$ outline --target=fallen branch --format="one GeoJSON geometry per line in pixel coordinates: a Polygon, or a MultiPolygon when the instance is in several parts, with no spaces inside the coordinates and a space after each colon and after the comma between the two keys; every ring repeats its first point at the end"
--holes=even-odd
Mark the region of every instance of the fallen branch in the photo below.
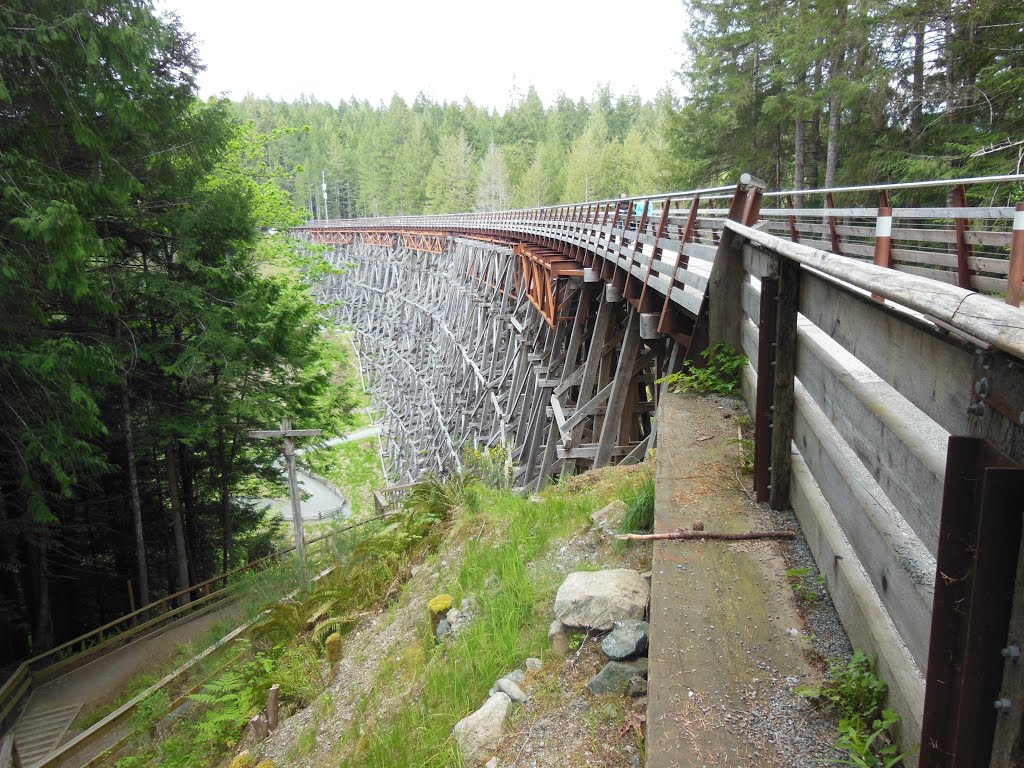
{"type": "Polygon", "coordinates": [[[694,531],[686,531],[679,529],[667,533],[645,534],[619,534],[614,537],[620,540],[639,540],[643,541],[660,540],[702,540],[700,539],[733,541],[746,540],[771,539],[793,539],[796,535],[796,531],[792,530],[766,531],[753,531],[742,533],[729,533],[698,530],[694,531]]]}

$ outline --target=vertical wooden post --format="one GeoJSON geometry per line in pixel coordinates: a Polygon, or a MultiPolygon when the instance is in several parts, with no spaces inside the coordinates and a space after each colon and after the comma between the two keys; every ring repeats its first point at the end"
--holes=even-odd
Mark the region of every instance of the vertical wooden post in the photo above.
{"type": "Polygon", "coordinates": [[[126,582],[130,613],[134,613],[136,610],[136,603],[134,593],[133,579],[127,579],[126,582]]]}
{"type": "Polygon", "coordinates": [[[273,684],[268,692],[268,697],[266,713],[269,730],[273,731],[277,728],[279,716],[279,698],[280,684],[273,684]]]}
{"type": "Polygon", "coordinates": [[[1022,284],[1024,280],[1024,202],[1017,202],[1015,209],[1013,223],[1013,230],[1006,296],[1005,303],[1019,307],[1021,302],[1022,284]]]}
{"type": "Polygon", "coordinates": [[[794,430],[795,402],[795,377],[797,346],[797,318],[799,307],[800,264],[782,257],[779,262],[779,278],[776,325],[775,378],[773,385],[773,400],[771,442],[771,460],[769,505],[777,510],[790,508],[791,466],[791,446],[794,430]]]}
{"type": "Polygon", "coordinates": [[[287,434],[291,429],[291,422],[289,417],[283,417],[281,423],[281,430],[286,433],[284,437],[284,452],[290,492],[290,497],[294,528],[296,550],[303,586],[307,586],[308,580],[305,555],[303,522],[301,510],[301,499],[297,481],[295,458],[295,438],[287,434]]]}
{"type": "Polygon", "coordinates": [[[621,422],[619,415],[629,391],[635,365],[641,341],[639,331],[639,313],[630,308],[626,323],[624,335],[606,408],[605,417],[598,442],[594,465],[595,469],[610,464],[612,450],[618,440],[621,422]]]}
{"type": "Polygon", "coordinates": [[[874,255],[874,264],[880,266],[888,268],[891,262],[891,250],[892,208],[879,206],[877,214],[875,232],[874,255]]]}
{"type": "MultiPolygon", "coordinates": [[[[741,326],[740,321],[742,315],[742,288],[744,277],[741,251],[738,240],[730,229],[725,229],[719,242],[709,281],[709,309],[710,343],[725,342],[736,350],[742,350],[741,326]]],[[[730,208],[729,219],[749,226],[756,222],[764,183],[744,173],[734,195],[730,208]]]]}
{"type": "MultiPolygon", "coordinates": [[[[841,245],[841,239],[837,230],[837,218],[833,215],[827,216],[832,252],[838,254],[842,254],[841,245]]],[[[832,192],[826,193],[826,207],[829,209],[835,209],[835,202],[832,192]]]]}
{"type": "MultiPolygon", "coordinates": [[[[790,238],[794,243],[799,243],[799,231],[797,225],[797,218],[792,212],[787,216],[790,238]]],[[[786,201],[787,207],[791,212],[794,208],[794,200],[792,195],[787,195],[786,201]]]]}
{"type": "MultiPolygon", "coordinates": [[[[967,234],[969,230],[968,219],[955,215],[954,220],[956,235],[957,267],[958,287],[971,291],[970,268],[970,259],[973,255],[973,246],[967,242],[967,234]]],[[[957,208],[964,208],[968,207],[965,188],[962,183],[953,188],[952,197],[953,206],[957,208]]]]}
{"type": "Polygon", "coordinates": [[[774,394],[776,341],[778,332],[777,317],[779,279],[776,273],[762,277],[758,331],[757,387],[755,400],[754,471],[754,486],[757,502],[769,501],[771,481],[772,429],[772,405],[774,394]]]}

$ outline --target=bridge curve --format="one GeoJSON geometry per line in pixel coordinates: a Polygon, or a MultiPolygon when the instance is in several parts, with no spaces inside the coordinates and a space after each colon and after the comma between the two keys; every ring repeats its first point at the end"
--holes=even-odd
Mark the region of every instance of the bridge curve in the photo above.
{"type": "MultiPolygon", "coordinates": [[[[553,477],[586,468],[641,460],[657,440],[656,410],[664,376],[720,340],[747,355],[742,391],[754,417],[754,487],[758,500],[795,511],[853,644],[878,655],[879,672],[890,682],[890,704],[904,717],[902,740],[941,753],[958,727],[1013,743],[988,711],[957,698],[969,689],[995,699],[1004,684],[1024,693],[1024,682],[992,667],[968,681],[959,658],[998,658],[1012,620],[1022,622],[1006,582],[1020,544],[1019,525],[1004,537],[994,506],[987,523],[965,513],[975,474],[990,466],[1019,468],[1024,460],[1024,316],[1019,307],[1024,271],[1024,204],[968,206],[971,185],[1020,184],[1024,175],[876,187],[770,193],[748,176],[734,187],[507,212],[311,222],[295,234],[325,246],[336,273],[323,280],[319,293],[356,332],[374,400],[384,409],[391,479],[400,482],[458,466],[465,445],[499,456],[515,484],[536,489],[553,477]],[[981,565],[971,544],[980,536],[999,551],[1000,574],[981,565]],[[949,198],[943,205],[892,206],[892,197],[927,194],[949,198]],[[937,573],[975,572],[971,589],[933,577],[937,573]],[[999,617],[970,648],[983,615],[999,617]]],[[[1024,587],[1024,559],[1015,582],[1024,587]]]]}

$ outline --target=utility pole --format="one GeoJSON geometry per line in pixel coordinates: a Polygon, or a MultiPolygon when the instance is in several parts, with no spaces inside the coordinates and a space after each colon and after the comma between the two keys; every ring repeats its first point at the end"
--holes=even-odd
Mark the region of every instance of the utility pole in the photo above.
{"type": "Polygon", "coordinates": [[[248,432],[250,437],[261,439],[281,437],[284,441],[284,450],[286,469],[288,477],[293,520],[296,551],[299,560],[301,576],[303,587],[308,586],[308,577],[305,558],[303,524],[300,499],[296,474],[295,457],[295,437],[317,436],[323,433],[321,429],[292,430],[290,417],[282,417],[280,430],[265,430],[248,432]]]}

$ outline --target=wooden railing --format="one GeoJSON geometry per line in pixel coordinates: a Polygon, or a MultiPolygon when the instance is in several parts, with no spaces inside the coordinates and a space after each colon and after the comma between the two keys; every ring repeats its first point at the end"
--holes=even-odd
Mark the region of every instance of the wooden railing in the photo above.
{"type": "MultiPolygon", "coordinates": [[[[917,274],[985,294],[1005,296],[1005,302],[1019,307],[1024,276],[1024,202],[1019,202],[1023,174],[1003,176],[765,193],[759,215],[765,230],[790,240],[912,274],[917,274]],[[1014,204],[974,206],[967,205],[968,192],[985,188],[993,197],[999,189],[1018,196],[1014,204]],[[948,198],[949,205],[891,207],[890,202],[900,196],[919,198],[930,195],[948,198]]],[[[370,237],[388,233],[388,245],[403,231],[411,238],[422,238],[424,231],[523,235],[586,248],[600,242],[655,247],[663,240],[672,244],[687,243],[697,258],[712,259],[736,194],[732,186],[492,213],[384,217],[310,222],[295,231],[308,233],[315,242],[330,242],[362,231],[370,237]]]]}

